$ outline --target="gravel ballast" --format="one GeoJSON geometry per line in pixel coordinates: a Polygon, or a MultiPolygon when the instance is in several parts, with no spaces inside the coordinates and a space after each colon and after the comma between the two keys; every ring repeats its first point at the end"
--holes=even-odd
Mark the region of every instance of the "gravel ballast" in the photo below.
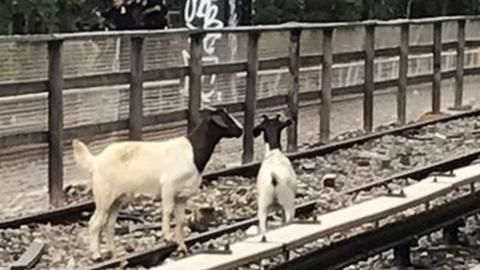
{"type": "MultiPolygon", "coordinates": [[[[480,118],[471,117],[428,126],[409,136],[387,136],[347,149],[339,150],[324,156],[293,161],[299,180],[297,204],[313,200],[318,201],[318,209],[311,215],[304,218],[310,219],[315,216],[375,197],[386,192],[385,187],[376,188],[366,192],[361,192],[355,196],[340,196],[340,192],[374,181],[411,168],[418,167],[466,153],[478,147],[477,140],[472,133],[480,124],[480,118]],[[335,187],[325,188],[321,180],[328,174],[335,175],[335,187]]],[[[87,217],[82,222],[62,225],[30,225],[15,229],[0,230],[0,265],[8,264],[20,256],[33,240],[42,241],[47,244],[47,249],[35,269],[82,269],[91,264],[87,238],[87,217]]],[[[190,226],[185,230],[188,235],[192,230],[203,231],[256,215],[256,196],[255,179],[235,176],[221,178],[202,188],[198,194],[190,200],[187,214],[190,226]],[[203,209],[213,209],[213,218],[207,227],[200,225],[196,213],[203,209]]],[[[118,256],[128,252],[145,250],[164,241],[159,226],[161,219],[161,202],[140,198],[124,209],[124,218],[117,222],[116,243],[118,256]],[[144,222],[153,228],[149,230],[139,230],[139,221],[144,222]]],[[[240,231],[191,248],[195,251],[208,247],[217,248],[245,237],[245,232],[240,231]]],[[[82,202],[91,198],[89,189],[83,186],[75,186],[66,189],[68,203],[82,202]]],[[[413,183],[413,180],[407,181],[401,180],[388,185],[393,189],[413,183]]],[[[183,256],[175,253],[173,257],[183,256]]],[[[329,242],[321,239],[322,244],[329,242]]]]}

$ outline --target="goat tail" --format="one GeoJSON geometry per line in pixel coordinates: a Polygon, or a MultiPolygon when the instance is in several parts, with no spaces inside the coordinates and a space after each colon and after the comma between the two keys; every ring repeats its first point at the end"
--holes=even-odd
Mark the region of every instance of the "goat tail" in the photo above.
{"type": "Polygon", "coordinates": [[[278,184],[280,179],[278,175],[274,172],[273,171],[271,175],[272,179],[272,185],[275,189],[278,184]]]}
{"type": "Polygon", "coordinates": [[[74,154],[74,158],[76,162],[81,168],[91,172],[93,171],[94,156],[91,153],[88,148],[84,143],[77,139],[72,140],[72,145],[74,154]]]}

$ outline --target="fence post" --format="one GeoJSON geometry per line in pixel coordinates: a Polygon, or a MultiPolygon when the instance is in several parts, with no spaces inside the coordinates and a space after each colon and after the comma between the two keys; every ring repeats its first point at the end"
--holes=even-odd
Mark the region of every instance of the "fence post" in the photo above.
{"type": "Polygon", "coordinates": [[[409,48],[409,33],[410,28],[408,23],[406,23],[401,25],[401,35],[399,71],[399,77],[397,99],[397,115],[398,123],[402,125],[406,125],[406,107],[408,80],[409,48]]]}
{"type": "Polygon", "coordinates": [[[441,63],[442,41],[442,22],[434,22],[434,35],[433,64],[433,69],[434,69],[433,73],[432,94],[432,110],[433,114],[439,114],[441,105],[441,63]]]}
{"type": "Polygon", "coordinates": [[[328,143],[330,136],[330,120],[332,89],[332,84],[331,86],[332,78],[333,55],[332,40],[333,32],[333,28],[323,30],[323,51],[322,74],[321,106],[320,115],[320,142],[324,143],[328,143]]]}
{"type": "Polygon", "coordinates": [[[144,38],[142,37],[132,37],[131,40],[130,71],[130,92],[129,115],[129,136],[131,140],[142,140],[143,115],[143,78],[144,56],[144,46],[143,48],[144,38]]]}
{"type": "Polygon", "coordinates": [[[462,19],[458,21],[458,31],[457,35],[458,43],[457,49],[456,66],[456,86],[455,90],[454,107],[456,109],[462,109],[463,99],[464,75],[464,62],[465,40],[465,30],[466,20],[462,19]]]}
{"type": "Polygon", "coordinates": [[[48,140],[49,144],[48,167],[48,185],[50,204],[58,207],[62,204],[63,198],[63,92],[63,78],[62,55],[63,40],[54,40],[48,42],[48,129],[48,140]]]}
{"type": "Polygon", "coordinates": [[[288,128],[287,137],[288,146],[287,149],[290,152],[296,152],[298,147],[298,101],[299,87],[300,45],[300,38],[301,30],[297,29],[290,32],[289,59],[289,69],[291,77],[291,83],[287,98],[287,103],[288,107],[289,115],[292,121],[292,125],[288,128]]]}
{"type": "Polygon", "coordinates": [[[190,35],[190,48],[189,71],[189,85],[188,108],[188,132],[192,131],[200,121],[200,113],[202,90],[202,66],[203,38],[204,34],[201,32],[197,32],[190,35]]]}
{"type": "Polygon", "coordinates": [[[242,163],[249,163],[253,161],[254,155],[254,141],[253,132],[255,120],[256,104],[256,90],[258,66],[258,41],[260,36],[260,32],[253,32],[249,34],[248,41],[248,50],[247,54],[248,62],[247,72],[246,93],[245,104],[244,125],[243,148],[242,163]]]}
{"type": "Polygon", "coordinates": [[[373,130],[373,120],[374,92],[375,88],[374,79],[374,70],[375,48],[375,24],[366,25],[365,57],[365,67],[364,90],[364,113],[363,117],[364,123],[364,130],[369,133],[373,130]]]}

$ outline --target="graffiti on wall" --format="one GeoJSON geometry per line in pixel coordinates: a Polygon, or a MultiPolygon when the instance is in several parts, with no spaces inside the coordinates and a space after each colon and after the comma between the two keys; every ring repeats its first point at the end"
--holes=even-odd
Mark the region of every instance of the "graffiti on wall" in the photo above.
{"type": "MultiPolygon", "coordinates": [[[[187,0],[184,9],[184,18],[187,27],[191,29],[199,28],[208,29],[216,29],[224,27],[224,22],[219,19],[219,8],[218,3],[225,0],[187,0]]],[[[212,33],[214,34],[207,34],[203,40],[203,51],[202,64],[217,64],[221,61],[216,53],[216,44],[218,40],[222,38],[222,34],[212,33]]],[[[207,104],[215,101],[220,102],[222,101],[221,92],[217,91],[216,86],[217,76],[215,74],[202,77],[204,88],[207,88],[202,91],[202,101],[207,104]]],[[[182,57],[185,65],[188,65],[190,56],[188,50],[182,50],[182,57]]],[[[183,89],[183,94],[188,96],[188,78],[186,78],[183,89]]]]}

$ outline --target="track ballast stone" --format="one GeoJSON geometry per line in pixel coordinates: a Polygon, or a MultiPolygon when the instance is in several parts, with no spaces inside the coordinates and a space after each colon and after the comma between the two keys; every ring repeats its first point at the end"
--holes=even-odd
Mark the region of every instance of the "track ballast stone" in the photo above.
{"type": "MultiPolygon", "coordinates": [[[[417,131],[416,138],[400,136],[385,136],[351,148],[339,150],[327,155],[310,159],[296,160],[294,165],[299,178],[298,194],[296,200],[297,204],[313,200],[318,200],[318,209],[309,218],[375,197],[386,192],[385,188],[375,188],[368,192],[361,192],[356,196],[340,196],[340,192],[361,185],[384,178],[404,170],[422,166],[466,153],[478,147],[477,140],[474,136],[464,136],[465,131],[471,131],[480,126],[479,118],[471,117],[425,127],[417,131]],[[328,173],[336,175],[336,188],[325,188],[320,181],[328,173]],[[441,141],[423,138],[437,134],[449,135],[453,133],[461,135],[441,141]]],[[[78,269],[91,265],[87,239],[87,219],[78,223],[52,226],[35,224],[15,229],[0,230],[2,249],[0,249],[0,265],[7,264],[17,258],[34,239],[45,242],[48,248],[35,269],[63,269],[71,267],[78,269]]],[[[201,188],[200,192],[191,200],[188,215],[193,224],[195,208],[205,206],[212,207],[215,211],[213,220],[208,229],[213,229],[245,218],[249,218],[256,215],[256,200],[255,179],[235,176],[221,178],[201,188]]],[[[129,252],[145,250],[164,241],[159,226],[161,219],[161,201],[140,198],[133,203],[127,206],[123,211],[128,219],[117,221],[116,245],[118,256],[129,252]],[[139,221],[153,227],[151,230],[138,230],[139,221]]],[[[194,246],[192,250],[199,250],[207,248],[222,248],[227,243],[231,243],[246,237],[245,232],[240,231],[194,246]]],[[[67,202],[74,203],[91,199],[91,192],[83,186],[74,186],[67,190],[67,202]]],[[[409,183],[398,181],[388,186],[393,189],[409,183]]],[[[186,233],[197,234],[186,227],[186,233]]],[[[183,256],[175,253],[173,257],[183,256]]]]}

